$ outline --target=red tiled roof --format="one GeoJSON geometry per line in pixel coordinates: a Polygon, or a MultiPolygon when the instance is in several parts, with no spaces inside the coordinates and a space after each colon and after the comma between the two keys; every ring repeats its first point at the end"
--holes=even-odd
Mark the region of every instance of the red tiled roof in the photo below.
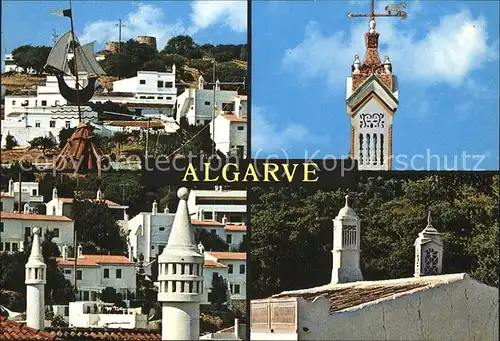
{"type": "Polygon", "coordinates": [[[233,114],[225,114],[227,115],[223,115],[223,117],[231,121],[232,122],[240,122],[245,123],[247,122],[247,118],[245,117],[239,117],[233,114]]]}
{"type": "Polygon", "coordinates": [[[50,332],[50,334],[58,337],[62,340],[66,339],[75,340],[118,340],[157,341],[161,341],[161,330],[138,329],[126,330],[119,328],[46,328],[46,330],[50,332]]]}
{"type": "Polygon", "coordinates": [[[218,260],[246,260],[246,253],[236,252],[215,252],[211,251],[207,253],[209,254],[218,260]]]}
{"type": "Polygon", "coordinates": [[[230,224],[225,226],[225,231],[236,232],[246,232],[246,225],[230,225],[230,224]]]}
{"type": "Polygon", "coordinates": [[[3,219],[17,219],[28,220],[49,221],[53,221],[72,222],[73,220],[65,216],[39,215],[41,214],[28,214],[12,212],[6,212],[2,211],[1,213],[0,211],[0,218],[3,219]]]}
{"type": "MultiPolygon", "coordinates": [[[[148,121],[106,121],[105,123],[111,126],[126,127],[132,127],[147,128],[148,126],[148,121]]],[[[149,127],[152,128],[165,128],[164,124],[160,121],[150,121],[149,123],[149,127]]]]}
{"type": "Polygon", "coordinates": [[[192,219],[191,222],[192,225],[196,225],[213,226],[217,226],[221,227],[224,226],[223,224],[217,221],[213,220],[204,220],[192,219]]]}
{"type": "MultiPolygon", "coordinates": [[[[118,255],[83,255],[83,258],[77,258],[77,266],[97,267],[101,264],[114,264],[133,265],[134,263],[130,261],[127,257],[118,255]]],[[[65,260],[61,258],[55,258],[59,266],[74,266],[74,258],[69,258],[65,260]]]]}
{"type": "Polygon", "coordinates": [[[63,340],[57,336],[47,332],[38,331],[30,327],[27,327],[25,324],[9,320],[6,317],[0,316],[0,340],[63,340]]]}
{"type": "Polygon", "coordinates": [[[210,260],[205,260],[204,263],[204,267],[211,268],[227,268],[227,266],[223,264],[210,260]]]}

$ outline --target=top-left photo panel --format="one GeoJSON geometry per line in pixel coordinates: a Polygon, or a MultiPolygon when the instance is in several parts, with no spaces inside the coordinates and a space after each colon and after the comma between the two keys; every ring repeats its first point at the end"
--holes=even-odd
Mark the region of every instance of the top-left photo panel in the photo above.
{"type": "Polygon", "coordinates": [[[222,157],[247,158],[247,96],[249,91],[247,25],[247,1],[68,1],[2,1],[1,76],[1,163],[3,168],[20,167],[25,170],[72,173],[108,171],[139,171],[153,159],[170,159],[216,155],[222,157]]]}

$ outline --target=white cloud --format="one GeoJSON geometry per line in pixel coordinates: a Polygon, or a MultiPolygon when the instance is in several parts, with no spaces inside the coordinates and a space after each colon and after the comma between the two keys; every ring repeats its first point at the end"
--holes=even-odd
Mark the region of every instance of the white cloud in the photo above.
{"type": "MultiPolygon", "coordinates": [[[[483,17],[473,18],[467,9],[460,12],[442,17],[438,24],[429,28],[424,38],[419,39],[415,38],[415,29],[411,27],[411,18],[405,23],[406,27],[402,29],[396,28],[395,20],[381,19],[377,21],[377,30],[380,34],[380,56],[389,55],[393,64],[393,69],[401,78],[418,82],[423,85],[444,82],[455,86],[460,84],[471,71],[482,67],[484,63],[498,58],[497,41],[488,45],[487,22],[483,17]]],[[[335,88],[343,87],[355,54],[359,54],[363,58],[365,49],[364,42],[364,34],[367,30],[367,21],[360,19],[349,32],[342,31],[332,35],[323,35],[317,24],[312,22],[305,28],[305,37],[301,43],[285,52],[283,64],[286,69],[299,74],[307,78],[325,77],[328,83],[335,88]]],[[[415,9],[420,12],[421,2],[414,2],[415,9]]],[[[379,3],[378,7],[385,6],[379,3]]]]}
{"type": "Polygon", "coordinates": [[[192,26],[189,31],[193,32],[210,27],[214,25],[219,24],[227,26],[233,30],[239,32],[245,32],[247,29],[247,2],[239,0],[233,1],[223,0],[225,1],[215,1],[197,0],[192,2],[191,6],[192,10],[191,16],[192,26]]]}
{"type": "Polygon", "coordinates": [[[264,108],[253,105],[251,121],[252,127],[252,150],[255,155],[270,152],[284,150],[286,151],[296,145],[300,145],[306,142],[309,144],[313,141],[321,143],[326,142],[324,137],[313,136],[305,126],[291,122],[286,124],[281,121],[279,125],[272,124],[274,118],[264,108]]]}
{"type": "MultiPolygon", "coordinates": [[[[165,18],[162,9],[148,4],[138,4],[136,10],[128,14],[127,18],[123,20],[122,37],[122,42],[130,39],[134,39],[138,36],[145,35],[156,37],[158,49],[162,50],[168,39],[174,36],[186,33],[186,29],[181,20],[171,24],[165,23],[165,18]]],[[[101,44],[110,41],[118,41],[119,35],[118,20],[111,21],[98,21],[89,23],[84,29],[84,33],[79,38],[81,42],[96,41],[101,44]]]]}

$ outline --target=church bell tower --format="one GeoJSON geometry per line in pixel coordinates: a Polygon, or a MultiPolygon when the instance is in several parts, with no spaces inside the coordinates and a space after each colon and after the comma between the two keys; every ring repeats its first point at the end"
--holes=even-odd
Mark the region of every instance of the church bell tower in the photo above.
{"type": "Polygon", "coordinates": [[[350,118],[351,129],[350,144],[350,157],[358,161],[358,170],[390,170],[392,166],[392,146],[393,118],[399,104],[397,79],[393,72],[390,59],[387,55],[382,63],[378,52],[379,34],[376,30],[375,17],[400,17],[405,19],[407,15],[399,6],[387,6],[385,14],[374,14],[374,1],[371,0],[371,12],[367,14],[349,14],[348,17],[370,17],[369,31],[365,33],[366,52],[362,63],[358,55],[354,56],[354,60],[351,68],[352,72],[351,77],[347,77],[346,90],[346,108],[350,118]]]}

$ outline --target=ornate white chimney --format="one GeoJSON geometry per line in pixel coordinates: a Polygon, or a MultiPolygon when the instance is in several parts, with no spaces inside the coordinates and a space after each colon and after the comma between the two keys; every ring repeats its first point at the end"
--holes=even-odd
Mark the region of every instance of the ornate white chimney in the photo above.
{"type": "Polygon", "coordinates": [[[415,271],[414,276],[416,277],[432,275],[438,275],[442,273],[443,244],[439,232],[432,226],[431,213],[429,210],[428,215],[428,219],[427,226],[419,234],[414,244],[415,248],[415,271]]]}
{"type": "Polygon", "coordinates": [[[39,227],[33,227],[33,236],[32,249],[26,267],[25,282],[27,286],[26,297],[27,302],[28,302],[26,310],[26,325],[37,330],[44,330],[45,312],[44,289],[46,282],[46,265],[43,258],[41,250],[40,233],[41,232],[39,227]]]}

